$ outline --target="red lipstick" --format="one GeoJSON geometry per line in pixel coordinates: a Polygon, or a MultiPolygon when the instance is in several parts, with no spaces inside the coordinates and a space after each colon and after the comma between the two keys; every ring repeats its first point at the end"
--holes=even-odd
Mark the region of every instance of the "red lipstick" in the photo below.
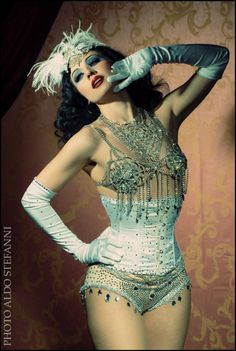
{"type": "Polygon", "coordinates": [[[103,83],[104,79],[105,78],[101,75],[96,75],[98,76],[95,76],[92,80],[91,84],[93,89],[97,88],[98,87],[103,83]]]}

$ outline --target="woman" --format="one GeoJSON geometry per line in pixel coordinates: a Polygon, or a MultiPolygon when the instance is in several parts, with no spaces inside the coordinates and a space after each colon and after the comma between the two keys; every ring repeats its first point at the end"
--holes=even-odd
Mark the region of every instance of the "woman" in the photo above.
{"type": "Polygon", "coordinates": [[[187,159],[178,145],[178,132],[182,123],[207,95],[222,75],[229,60],[228,48],[214,45],[190,44],[147,47],[125,58],[97,39],[88,30],[84,32],[79,28],[76,33],[65,34],[62,41],[53,51],[48,60],[36,64],[33,85],[36,89],[45,88],[50,93],[54,93],[55,84],[62,85],[63,101],[59,109],[55,125],[62,133],[60,141],[65,144],[56,156],[32,181],[22,198],[22,205],[40,227],[77,260],[88,265],[85,280],[80,289],[82,300],[86,307],[89,329],[96,349],[161,349],[183,349],[189,323],[191,300],[191,284],[184,265],[184,259],[175,237],[174,226],[180,213],[187,187],[187,159]],[[85,170],[95,183],[110,220],[111,225],[90,243],[84,243],[66,227],[49,202],[81,169],[85,170]],[[161,93],[152,89],[150,78],[150,70],[153,65],[163,63],[185,63],[198,67],[197,72],[185,83],[164,97],[161,93]]]}

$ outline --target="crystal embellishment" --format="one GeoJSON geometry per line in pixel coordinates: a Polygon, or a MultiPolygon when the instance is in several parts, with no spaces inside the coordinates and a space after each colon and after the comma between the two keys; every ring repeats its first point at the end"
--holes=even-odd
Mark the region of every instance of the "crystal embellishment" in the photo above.
{"type": "Polygon", "coordinates": [[[110,299],[110,294],[106,294],[105,299],[105,300],[107,303],[110,299]]]}
{"type": "MultiPolygon", "coordinates": [[[[168,212],[169,208],[169,197],[173,196],[175,200],[174,206],[178,209],[180,208],[185,194],[187,190],[187,160],[180,148],[158,118],[143,109],[139,108],[134,121],[127,123],[121,124],[113,122],[101,114],[98,119],[109,131],[108,135],[102,128],[94,127],[109,147],[111,156],[105,167],[105,173],[102,180],[96,182],[96,186],[104,186],[116,192],[118,204],[117,209],[121,217],[122,216],[124,204],[126,202],[126,214],[129,215],[132,209],[134,198],[138,200],[136,223],[142,216],[143,208],[145,211],[144,215],[148,218],[149,214],[148,209],[148,202],[157,198],[159,200],[166,199],[163,208],[168,212]],[[114,136],[121,146],[116,146],[118,142],[112,142],[114,136]],[[121,151],[124,147],[127,151],[121,151]]],[[[156,211],[157,215],[161,208],[159,203],[157,203],[156,211]]]]}

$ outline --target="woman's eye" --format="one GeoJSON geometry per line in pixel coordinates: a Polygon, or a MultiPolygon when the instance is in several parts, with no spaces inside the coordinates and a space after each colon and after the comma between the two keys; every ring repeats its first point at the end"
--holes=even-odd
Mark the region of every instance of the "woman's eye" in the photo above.
{"type": "Polygon", "coordinates": [[[86,59],[86,62],[88,66],[92,66],[101,61],[102,59],[101,57],[97,56],[91,56],[93,57],[89,57],[87,61],[86,59]]]}
{"type": "Polygon", "coordinates": [[[74,72],[76,73],[73,75],[74,82],[77,83],[81,80],[82,76],[82,73],[78,72],[74,72]]]}

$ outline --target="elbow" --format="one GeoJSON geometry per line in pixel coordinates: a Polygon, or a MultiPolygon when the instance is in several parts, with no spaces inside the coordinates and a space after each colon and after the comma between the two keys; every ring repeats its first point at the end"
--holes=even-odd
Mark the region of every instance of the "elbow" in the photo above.
{"type": "Polygon", "coordinates": [[[224,46],[222,46],[221,49],[219,57],[219,59],[224,65],[225,63],[225,67],[228,63],[230,58],[230,52],[228,48],[224,46]]]}
{"type": "Polygon", "coordinates": [[[25,207],[26,203],[25,202],[24,197],[21,198],[21,203],[22,207],[25,207]]]}
{"type": "Polygon", "coordinates": [[[230,56],[230,52],[228,48],[226,47],[224,47],[224,57],[226,64],[229,62],[230,56]]]}
{"type": "Polygon", "coordinates": [[[219,64],[217,65],[219,69],[219,74],[220,72],[218,79],[222,78],[222,77],[227,66],[229,62],[230,56],[230,52],[228,48],[226,47],[222,47],[221,54],[219,58],[219,64]]]}
{"type": "Polygon", "coordinates": [[[230,52],[228,48],[224,47],[224,70],[225,70],[229,62],[230,58],[230,52]]]}
{"type": "Polygon", "coordinates": [[[33,205],[32,200],[33,200],[32,197],[31,193],[29,192],[29,188],[27,188],[24,193],[20,200],[22,206],[27,212],[27,209],[33,205]]]}
{"type": "Polygon", "coordinates": [[[20,199],[22,207],[26,210],[28,203],[28,201],[26,199],[26,194],[25,192],[21,199],[21,201],[20,199]]]}

